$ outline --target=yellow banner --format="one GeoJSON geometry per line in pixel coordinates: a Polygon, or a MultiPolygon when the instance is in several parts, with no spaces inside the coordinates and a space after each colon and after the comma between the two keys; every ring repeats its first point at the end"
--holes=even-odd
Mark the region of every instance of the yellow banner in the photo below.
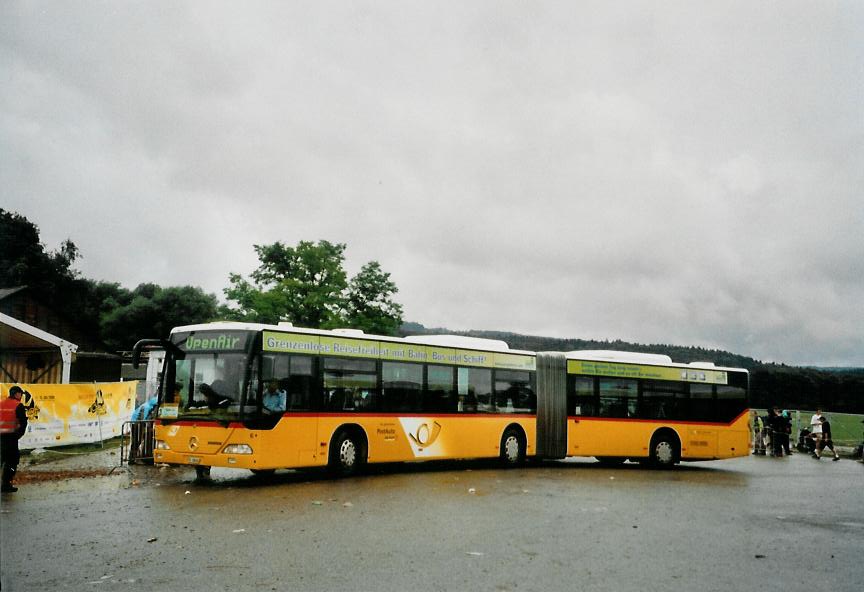
{"type": "MultiPolygon", "coordinates": [[[[28,421],[27,432],[19,442],[20,449],[42,448],[103,441],[119,436],[124,422],[130,419],[135,404],[137,381],[129,382],[85,384],[18,384],[30,395],[21,400],[27,409],[28,421]]],[[[0,396],[6,398],[12,383],[0,383],[0,396]]]]}
{"type": "Polygon", "coordinates": [[[494,367],[502,369],[511,369],[532,371],[536,369],[536,360],[534,356],[516,354],[496,353],[494,355],[494,367]]]}
{"type": "Polygon", "coordinates": [[[380,342],[380,356],[381,360],[412,362],[424,362],[428,361],[428,354],[426,346],[413,344],[402,344],[386,342],[380,342]]]}
{"type": "Polygon", "coordinates": [[[695,368],[675,368],[606,362],[568,360],[568,374],[576,374],[613,377],[675,381],[696,382],[711,384],[728,384],[728,377],[725,371],[710,370],[695,368]]]}
{"type": "Polygon", "coordinates": [[[415,344],[405,344],[338,337],[284,333],[265,331],[263,335],[263,350],[275,352],[333,355],[399,361],[471,366],[508,369],[535,370],[535,357],[528,355],[448,348],[415,344]]]}

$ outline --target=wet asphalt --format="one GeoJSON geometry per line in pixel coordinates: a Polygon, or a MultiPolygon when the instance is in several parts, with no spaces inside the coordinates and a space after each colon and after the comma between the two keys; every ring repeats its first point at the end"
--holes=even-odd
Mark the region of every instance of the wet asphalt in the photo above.
{"type": "Polygon", "coordinates": [[[3,496],[0,508],[2,590],[296,590],[300,591],[467,590],[628,590],[641,591],[820,590],[839,592],[864,589],[864,465],[847,459],[835,462],[796,455],[782,459],[756,457],[683,465],[671,471],[646,470],[635,463],[608,469],[587,459],[531,464],[523,468],[503,469],[487,462],[406,464],[372,468],[366,476],[332,480],[321,472],[281,472],[266,480],[241,471],[214,468],[211,482],[199,483],[189,469],[135,467],[107,476],[23,484],[18,494],[3,496]]]}

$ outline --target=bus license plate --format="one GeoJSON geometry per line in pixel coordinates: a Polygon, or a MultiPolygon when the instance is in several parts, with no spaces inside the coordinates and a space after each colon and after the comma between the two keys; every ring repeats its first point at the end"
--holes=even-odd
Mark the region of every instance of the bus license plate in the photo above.
{"type": "Polygon", "coordinates": [[[191,464],[197,464],[201,462],[201,458],[199,457],[197,457],[191,456],[187,458],[187,461],[191,464]]]}

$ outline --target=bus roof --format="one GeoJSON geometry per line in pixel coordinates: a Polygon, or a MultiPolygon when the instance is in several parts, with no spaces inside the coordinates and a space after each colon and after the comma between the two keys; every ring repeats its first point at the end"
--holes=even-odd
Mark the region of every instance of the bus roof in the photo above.
{"type": "Polygon", "coordinates": [[[409,343],[442,347],[503,352],[535,356],[535,352],[523,350],[512,350],[505,341],[470,337],[458,335],[416,335],[403,338],[397,337],[369,334],[357,329],[341,329],[327,330],[296,327],[289,323],[281,323],[277,325],[244,322],[226,321],[182,326],[172,329],[171,333],[207,331],[276,331],[280,332],[331,336],[390,342],[395,343],[409,343]]]}
{"type": "Polygon", "coordinates": [[[565,353],[566,359],[571,360],[598,361],[635,364],[697,369],[743,372],[748,372],[747,369],[716,366],[713,362],[698,361],[686,364],[673,362],[668,355],[610,350],[576,350],[565,353]]]}
{"type": "MultiPolygon", "coordinates": [[[[405,338],[367,334],[357,329],[338,329],[330,330],[295,327],[290,323],[268,324],[228,321],[215,322],[183,326],[172,329],[171,333],[207,331],[276,331],[280,332],[344,337],[398,343],[409,343],[442,347],[503,352],[526,355],[536,355],[531,351],[510,349],[506,342],[499,340],[479,338],[457,335],[414,335],[405,338]]],[[[693,368],[710,370],[748,372],[743,368],[720,367],[711,362],[693,362],[686,364],[673,362],[668,355],[610,350],[576,350],[565,353],[566,359],[573,360],[599,361],[683,368],[693,368]]]]}
{"type": "Polygon", "coordinates": [[[416,343],[446,347],[455,347],[469,349],[480,349],[496,351],[515,351],[510,349],[508,344],[505,341],[456,335],[441,334],[443,335],[418,335],[405,337],[404,341],[412,343],[416,343]]]}

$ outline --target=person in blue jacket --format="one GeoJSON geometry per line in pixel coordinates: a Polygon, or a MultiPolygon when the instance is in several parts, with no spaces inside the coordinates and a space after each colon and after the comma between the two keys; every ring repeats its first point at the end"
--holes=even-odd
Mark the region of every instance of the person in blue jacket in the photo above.
{"type": "Polygon", "coordinates": [[[151,436],[153,431],[152,423],[139,423],[153,418],[157,406],[158,400],[156,394],[134,409],[131,418],[132,423],[130,437],[129,462],[133,463],[139,458],[152,459],[152,452],[148,443],[152,440],[151,436]]]}

